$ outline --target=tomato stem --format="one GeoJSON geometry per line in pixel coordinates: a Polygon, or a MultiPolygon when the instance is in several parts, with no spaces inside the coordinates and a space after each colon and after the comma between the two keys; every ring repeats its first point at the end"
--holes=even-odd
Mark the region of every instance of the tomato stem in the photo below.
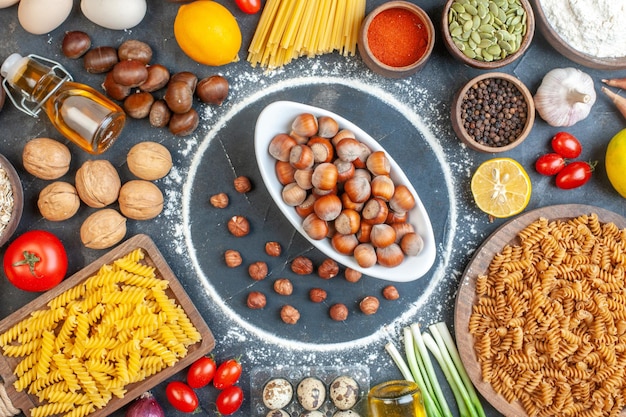
{"type": "Polygon", "coordinates": [[[36,254],[28,251],[23,251],[23,257],[25,258],[12,264],[15,267],[23,265],[28,265],[30,273],[34,276],[37,277],[36,273],[35,268],[36,263],[40,262],[42,260],[36,254]]]}

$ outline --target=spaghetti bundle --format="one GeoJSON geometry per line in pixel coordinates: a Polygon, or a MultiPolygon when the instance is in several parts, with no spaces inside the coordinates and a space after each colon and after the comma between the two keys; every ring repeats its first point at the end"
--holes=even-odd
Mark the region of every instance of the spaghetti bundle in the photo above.
{"type": "Polygon", "coordinates": [[[344,56],[355,55],[358,32],[365,13],[366,0],[267,0],[248,51],[248,61],[254,66],[259,65],[266,68],[273,69],[284,65],[301,56],[313,57],[317,55],[338,51],[344,56]]]}

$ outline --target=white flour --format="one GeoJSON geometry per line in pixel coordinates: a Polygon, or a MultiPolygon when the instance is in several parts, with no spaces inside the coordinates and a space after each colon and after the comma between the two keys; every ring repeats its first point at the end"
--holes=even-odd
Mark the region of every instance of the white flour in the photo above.
{"type": "Polygon", "coordinates": [[[542,0],[541,6],[550,24],[563,39],[573,48],[579,51],[595,57],[626,57],[626,26],[624,22],[626,15],[626,0],[542,0]]]}

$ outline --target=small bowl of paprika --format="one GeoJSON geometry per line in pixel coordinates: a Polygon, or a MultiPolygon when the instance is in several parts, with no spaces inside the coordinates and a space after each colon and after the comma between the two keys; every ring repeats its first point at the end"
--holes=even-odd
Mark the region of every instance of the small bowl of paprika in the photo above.
{"type": "Polygon", "coordinates": [[[389,1],[376,8],[366,16],[362,24],[359,35],[358,44],[359,53],[365,64],[374,72],[389,78],[401,78],[409,76],[417,72],[425,65],[431,54],[435,43],[435,31],[432,21],[426,12],[416,5],[407,1],[389,1]]]}

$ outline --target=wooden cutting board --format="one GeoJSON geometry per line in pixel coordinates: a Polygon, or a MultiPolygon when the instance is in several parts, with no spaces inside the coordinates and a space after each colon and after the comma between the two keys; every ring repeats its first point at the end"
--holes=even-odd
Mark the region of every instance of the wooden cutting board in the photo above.
{"type": "MultiPolygon", "coordinates": [[[[58,295],[80,283],[96,273],[102,265],[109,264],[138,248],[144,249],[145,258],[140,262],[156,268],[157,277],[169,281],[169,288],[165,291],[169,298],[174,299],[184,310],[192,323],[202,336],[201,341],[189,346],[187,355],[178,361],[174,366],[168,367],[140,382],[131,384],[126,387],[127,391],[123,398],[113,397],[105,407],[99,409],[88,415],[94,417],[107,416],[137,397],[186,367],[199,358],[205,355],[215,347],[215,341],[212,333],[154,243],[147,235],[140,234],[129,239],[45,293],[4,319],[0,323],[0,334],[30,315],[33,311],[47,308],[47,303],[58,295]]],[[[31,415],[29,410],[39,404],[37,397],[24,392],[17,392],[13,386],[16,378],[12,371],[22,358],[5,357],[0,349],[0,376],[4,382],[8,395],[15,407],[21,409],[27,417],[31,415]]]]}
{"type": "Polygon", "coordinates": [[[457,295],[455,310],[455,333],[457,346],[463,363],[473,383],[482,396],[501,413],[508,417],[523,417],[528,415],[519,402],[509,403],[500,395],[496,393],[490,384],[482,380],[481,371],[481,366],[477,359],[474,348],[474,340],[468,329],[472,307],[476,301],[476,277],[487,272],[490,263],[495,255],[502,251],[503,247],[508,244],[515,245],[520,243],[516,234],[542,216],[550,221],[577,217],[581,215],[596,213],[601,223],[613,222],[620,228],[626,228],[626,218],[607,210],[593,206],[576,204],[567,204],[546,207],[527,212],[504,224],[482,243],[480,247],[476,250],[463,275],[457,295]]]}

